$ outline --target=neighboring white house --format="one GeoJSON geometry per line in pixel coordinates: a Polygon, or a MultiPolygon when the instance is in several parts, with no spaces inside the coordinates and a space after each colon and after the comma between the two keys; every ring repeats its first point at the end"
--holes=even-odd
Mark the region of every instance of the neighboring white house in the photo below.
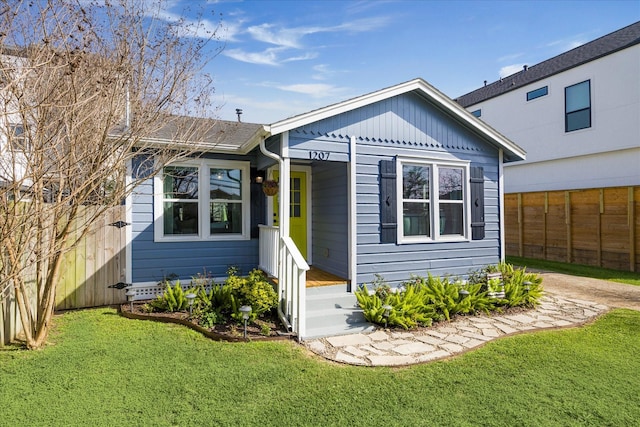
{"type": "Polygon", "coordinates": [[[523,69],[519,72],[459,97],[456,101],[481,120],[490,125],[527,151],[527,160],[504,164],[505,194],[505,244],[507,255],[583,264],[640,272],[640,21],[631,25],[540,63],[523,69]]]}
{"type": "Polygon", "coordinates": [[[505,164],[505,189],[506,193],[634,186],[640,185],[640,21],[543,62],[529,67],[525,66],[522,71],[480,88],[456,99],[458,103],[526,150],[527,160],[505,164]]]}

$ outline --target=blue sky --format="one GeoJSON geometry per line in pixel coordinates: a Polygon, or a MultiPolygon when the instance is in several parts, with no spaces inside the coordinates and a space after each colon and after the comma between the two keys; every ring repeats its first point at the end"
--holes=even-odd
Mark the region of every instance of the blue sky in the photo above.
{"type": "Polygon", "coordinates": [[[266,124],[419,77],[423,78],[450,97],[454,98],[480,87],[486,79],[490,82],[521,69],[523,64],[532,65],[640,20],[640,0],[611,1],[362,1],[224,1],[171,0],[167,3],[163,16],[167,19],[201,8],[210,28],[223,24],[217,34],[224,45],[222,52],[209,63],[206,70],[214,79],[216,89],[217,117],[226,120],[236,120],[235,108],[243,109],[242,121],[266,124]]]}

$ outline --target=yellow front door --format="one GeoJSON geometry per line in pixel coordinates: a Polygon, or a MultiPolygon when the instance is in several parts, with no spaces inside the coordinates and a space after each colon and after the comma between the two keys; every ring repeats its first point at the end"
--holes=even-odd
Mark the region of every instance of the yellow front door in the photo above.
{"type": "MultiPolygon", "coordinates": [[[[296,171],[291,171],[290,178],[290,206],[289,210],[290,218],[290,236],[305,259],[307,259],[307,222],[306,183],[306,172],[296,171]]],[[[274,226],[279,224],[279,194],[273,198],[274,226]]],[[[277,180],[279,175],[277,171],[273,174],[277,180]]]]}

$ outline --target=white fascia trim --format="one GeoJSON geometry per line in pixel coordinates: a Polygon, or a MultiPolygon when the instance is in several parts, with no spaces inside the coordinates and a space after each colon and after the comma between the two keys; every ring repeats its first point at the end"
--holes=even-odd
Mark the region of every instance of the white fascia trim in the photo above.
{"type": "Polygon", "coordinates": [[[349,209],[349,230],[348,237],[349,251],[348,255],[349,273],[349,277],[351,284],[351,291],[354,292],[358,284],[357,281],[357,170],[356,147],[356,137],[351,135],[350,140],[349,182],[349,199],[348,203],[349,209]]]}

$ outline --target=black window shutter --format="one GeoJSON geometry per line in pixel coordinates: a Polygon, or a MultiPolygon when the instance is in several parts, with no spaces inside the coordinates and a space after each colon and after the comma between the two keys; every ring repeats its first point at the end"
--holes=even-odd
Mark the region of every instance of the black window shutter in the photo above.
{"type": "Polygon", "coordinates": [[[265,224],[266,218],[266,198],[262,190],[262,184],[256,183],[257,169],[251,167],[251,172],[250,177],[251,181],[250,186],[251,225],[250,234],[251,238],[259,238],[259,224],[265,224]]]}
{"type": "Polygon", "coordinates": [[[382,160],[380,163],[380,210],[381,230],[380,239],[381,243],[396,243],[397,231],[397,218],[396,175],[396,160],[382,160]]]}
{"type": "Polygon", "coordinates": [[[484,176],[482,167],[471,167],[470,172],[471,216],[472,240],[479,240],[484,239],[485,235],[484,208],[484,176]]]}

